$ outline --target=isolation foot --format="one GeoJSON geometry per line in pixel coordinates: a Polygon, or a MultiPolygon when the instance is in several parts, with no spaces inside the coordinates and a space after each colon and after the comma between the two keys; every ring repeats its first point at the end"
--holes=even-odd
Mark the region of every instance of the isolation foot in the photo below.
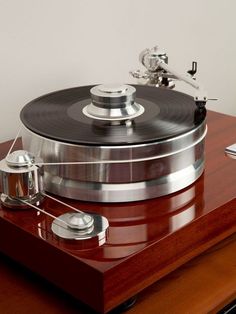
{"type": "Polygon", "coordinates": [[[123,313],[127,311],[135,305],[138,297],[137,295],[136,295],[132,297],[121,304],[116,308],[112,311],[111,310],[110,314],[119,314],[123,313]]]}

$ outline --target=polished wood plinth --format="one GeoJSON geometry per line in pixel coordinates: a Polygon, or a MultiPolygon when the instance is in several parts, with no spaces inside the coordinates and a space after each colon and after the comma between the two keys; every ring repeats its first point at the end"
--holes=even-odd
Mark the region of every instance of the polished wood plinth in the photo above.
{"type": "MultiPolygon", "coordinates": [[[[209,129],[206,144],[206,165],[205,172],[196,183],[181,191],[168,196],[146,201],[122,204],[94,204],[69,200],[67,202],[85,211],[97,212],[107,217],[110,225],[106,243],[102,246],[86,247],[86,243],[79,243],[63,241],[54,236],[51,231],[51,219],[33,210],[11,210],[0,207],[0,250],[16,260],[47,279],[99,312],[105,313],[152,284],[178,267],[236,231],[236,202],[235,197],[236,181],[235,177],[236,169],[236,162],[224,156],[224,148],[236,141],[236,118],[212,112],[208,112],[208,125],[209,129]]],[[[69,209],[47,198],[41,207],[55,215],[59,215],[69,209]]],[[[0,144],[0,154],[3,159],[11,143],[0,144]]]]}
{"type": "MultiPolygon", "coordinates": [[[[133,314],[201,314],[215,314],[226,305],[236,298],[236,235],[232,235],[180,267],[144,290],[138,294],[137,303],[126,313],[133,314]]],[[[36,275],[22,267],[18,263],[14,262],[7,257],[0,254],[0,312],[6,314],[40,314],[44,313],[51,314],[95,314],[95,313],[72,297],[36,275]]],[[[120,310],[115,310],[109,314],[119,314],[120,310]]]]}

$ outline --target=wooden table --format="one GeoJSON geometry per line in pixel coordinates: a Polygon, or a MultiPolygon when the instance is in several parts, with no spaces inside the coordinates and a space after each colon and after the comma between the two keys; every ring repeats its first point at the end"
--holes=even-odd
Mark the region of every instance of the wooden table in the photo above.
{"type": "MultiPolygon", "coordinates": [[[[79,244],[65,242],[52,235],[50,218],[35,211],[24,210],[20,211],[9,210],[0,205],[0,251],[6,254],[89,305],[100,312],[105,313],[134,295],[141,292],[137,305],[129,313],[206,313],[220,308],[235,297],[236,278],[235,261],[236,240],[234,234],[236,230],[236,161],[224,157],[224,148],[236,141],[236,118],[212,112],[208,112],[209,131],[206,142],[206,162],[205,173],[192,185],[176,193],[160,198],[146,201],[123,204],[95,204],[69,200],[67,202],[81,209],[99,213],[107,217],[110,223],[109,232],[105,245],[88,249],[79,244]],[[218,246],[199,257],[195,257],[223,240],[218,246]]],[[[24,270],[17,271],[18,266],[2,256],[0,266],[0,313],[90,313],[71,297],[24,270]]],[[[46,210],[55,215],[62,213],[66,209],[47,199],[43,205],[46,210]]],[[[0,159],[5,156],[10,143],[0,144],[0,159]]]]}
{"type": "MultiPolygon", "coordinates": [[[[158,313],[163,314],[167,313],[178,314],[194,314],[215,313],[227,304],[236,298],[236,234],[234,234],[196,258],[195,258],[168,275],[139,294],[136,305],[127,312],[130,314],[154,314],[158,313]]],[[[77,301],[51,284],[32,273],[3,255],[0,255],[0,313],[5,314],[39,314],[43,313],[52,314],[86,314],[91,312],[77,301]]]]}

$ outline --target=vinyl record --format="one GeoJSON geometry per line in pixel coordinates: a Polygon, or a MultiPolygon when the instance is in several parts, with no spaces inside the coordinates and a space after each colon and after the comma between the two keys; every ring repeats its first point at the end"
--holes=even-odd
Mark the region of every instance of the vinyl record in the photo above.
{"type": "Polygon", "coordinates": [[[91,145],[121,145],[138,144],[164,140],[178,136],[194,129],[204,121],[205,117],[205,113],[198,113],[193,97],[176,91],[153,87],[133,85],[136,89],[136,102],[142,105],[145,109],[143,114],[137,117],[129,124],[123,122],[117,125],[112,124],[106,121],[95,120],[84,115],[82,111],[84,107],[91,103],[90,90],[93,86],[86,86],[73,88],[54,92],[38,98],[27,104],[22,110],[20,116],[23,123],[29,130],[41,136],[58,141],[74,144],[91,145]]]}

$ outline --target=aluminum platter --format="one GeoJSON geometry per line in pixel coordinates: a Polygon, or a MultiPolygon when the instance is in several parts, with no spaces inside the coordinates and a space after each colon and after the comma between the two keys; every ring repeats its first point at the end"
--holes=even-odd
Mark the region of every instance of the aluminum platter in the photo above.
{"type": "Polygon", "coordinates": [[[204,169],[204,141],[206,133],[205,110],[198,110],[192,97],[176,91],[153,87],[143,86],[134,86],[129,88],[137,91],[130,94],[123,92],[127,85],[123,85],[121,90],[107,92],[107,96],[90,93],[92,86],[80,87],[54,92],[36,99],[25,106],[22,110],[20,116],[24,126],[23,143],[24,148],[50,165],[45,165],[45,182],[46,190],[55,194],[75,199],[104,202],[120,202],[142,200],[161,196],[178,191],[193,183],[202,173],[204,169]],[[112,115],[119,112],[124,116],[114,120],[112,115]],[[109,119],[102,116],[104,112],[109,112],[109,119]],[[118,109],[116,101],[119,97],[121,104],[118,109]],[[98,116],[91,116],[89,107],[93,113],[98,116]],[[130,117],[125,115],[131,112],[130,117]],[[93,101],[97,106],[91,105],[93,101]],[[107,99],[111,100],[108,105],[107,99]]]}

